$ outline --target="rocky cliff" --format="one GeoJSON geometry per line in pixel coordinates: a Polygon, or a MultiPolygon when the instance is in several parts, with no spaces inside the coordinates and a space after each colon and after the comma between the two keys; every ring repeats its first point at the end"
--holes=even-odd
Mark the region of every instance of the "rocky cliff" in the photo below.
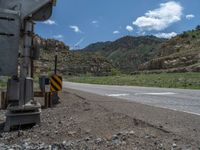
{"type": "Polygon", "coordinates": [[[185,32],[173,38],[161,45],[161,48],[159,53],[158,56],[151,60],[139,66],[139,70],[143,71],[146,70],[161,70],[167,72],[196,72],[200,71],[200,30],[196,29],[191,31],[185,32]]]}
{"type": "Polygon", "coordinates": [[[79,75],[83,74],[104,75],[108,75],[110,74],[113,67],[111,63],[104,57],[100,55],[94,54],[85,54],[87,53],[82,54],[74,52],[69,50],[69,47],[64,44],[63,42],[53,39],[44,39],[38,36],[36,36],[34,41],[38,44],[36,45],[41,45],[42,47],[40,51],[40,59],[37,61],[35,61],[35,72],[38,74],[52,74],[54,69],[54,63],[56,50],[56,46],[57,46],[58,64],[58,70],[59,74],[66,75],[79,75]]]}

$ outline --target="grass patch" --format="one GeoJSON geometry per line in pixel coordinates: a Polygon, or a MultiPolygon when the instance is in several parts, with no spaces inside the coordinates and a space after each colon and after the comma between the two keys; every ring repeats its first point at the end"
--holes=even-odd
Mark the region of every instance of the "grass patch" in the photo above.
{"type": "Polygon", "coordinates": [[[2,76],[0,78],[0,90],[5,90],[7,86],[7,83],[8,77],[2,76]]]}
{"type": "Polygon", "coordinates": [[[7,85],[7,82],[3,81],[0,80],[0,89],[5,89],[7,85]]]}
{"type": "Polygon", "coordinates": [[[200,89],[200,73],[164,73],[160,74],[150,74],[130,75],[125,75],[113,76],[99,77],[87,76],[71,77],[67,77],[65,78],[66,80],[71,82],[86,83],[94,84],[113,85],[120,85],[137,86],[154,87],[173,88],[192,89],[200,89]]]}

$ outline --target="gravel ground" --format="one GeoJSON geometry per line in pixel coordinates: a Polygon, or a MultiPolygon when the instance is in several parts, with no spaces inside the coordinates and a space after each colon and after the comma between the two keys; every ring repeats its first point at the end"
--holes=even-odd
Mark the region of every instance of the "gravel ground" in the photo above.
{"type": "MultiPolygon", "coordinates": [[[[153,150],[157,149],[176,150],[193,150],[200,149],[200,142],[191,138],[185,137],[165,129],[162,125],[157,125],[149,123],[126,114],[114,111],[112,109],[108,109],[103,102],[96,102],[83,97],[76,93],[67,90],[60,95],[62,103],[51,109],[43,109],[41,117],[42,122],[40,126],[37,125],[29,129],[20,130],[16,130],[9,133],[3,133],[1,129],[0,138],[0,150],[26,150],[40,150],[87,150],[153,150]]],[[[3,123],[4,119],[4,111],[0,111],[0,123],[3,123]]]]}

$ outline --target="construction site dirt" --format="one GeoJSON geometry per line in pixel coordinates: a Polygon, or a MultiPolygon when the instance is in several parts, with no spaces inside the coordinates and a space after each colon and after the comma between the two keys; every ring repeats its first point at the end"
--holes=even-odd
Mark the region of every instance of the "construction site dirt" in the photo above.
{"type": "Polygon", "coordinates": [[[8,133],[3,132],[3,124],[5,120],[5,111],[1,110],[0,115],[1,128],[0,139],[0,150],[9,149],[19,150],[24,149],[30,149],[75,150],[147,150],[164,149],[168,150],[170,149],[177,150],[181,149],[186,150],[200,149],[200,128],[199,126],[200,120],[199,116],[157,108],[114,98],[100,96],[78,91],[66,89],[60,94],[61,103],[54,107],[42,110],[41,119],[41,125],[37,125],[30,128],[25,128],[20,127],[8,133]]]}

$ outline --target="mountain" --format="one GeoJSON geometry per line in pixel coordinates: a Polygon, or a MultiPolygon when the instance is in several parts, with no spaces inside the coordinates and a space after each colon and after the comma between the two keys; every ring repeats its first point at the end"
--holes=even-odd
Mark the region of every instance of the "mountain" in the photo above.
{"type": "Polygon", "coordinates": [[[43,50],[41,52],[40,60],[36,62],[36,72],[45,73],[52,73],[54,65],[54,57],[55,53],[56,45],[58,46],[58,70],[61,74],[68,75],[93,74],[91,75],[111,75],[115,71],[119,70],[123,73],[131,73],[146,72],[150,73],[173,72],[195,72],[200,71],[200,25],[194,30],[188,31],[181,34],[171,39],[166,39],[158,38],[154,36],[142,36],[138,37],[126,36],[114,41],[102,42],[94,43],[83,49],[75,51],[70,51],[68,46],[67,46],[62,42],[57,40],[51,39],[44,39],[38,36],[35,39],[36,43],[43,46],[43,50]]]}
{"type": "Polygon", "coordinates": [[[144,36],[138,37],[126,36],[112,42],[100,42],[93,44],[92,44],[87,47],[83,49],[78,51],[78,53],[91,53],[101,55],[105,57],[112,62],[113,65],[117,68],[123,72],[128,73],[138,70],[139,65],[152,59],[157,55],[160,48],[163,43],[167,41],[164,39],[158,38],[154,36],[144,36]]]}
{"type": "Polygon", "coordinates": [[[106,42],[99,42],[91,44],[82,50],[90,52],[95,52],[103,50],[113,42],[108,41],[106,42]]]}
{"type": "Polygon", "coordinates": [[[36,44],[41,46],[40,55],[40,59],[36,61],[35,62],[35,72],[38,74],[52,74],[54,69],[54,62],[56,46],[57,44],[58,52],[57,51],[58,59],[58,70],[59,74],[64,75],[79,75],[83,74],[102,75],[108,75],[112,72],[113,68],[112,63],[102,56],[97,54],[77,53],[69,50],[69,46],[65,45],[63,42],[53,39],[46,39],[39,37],[41,36],[37,36],[33,39],[36,44]]]}
{"type": "Polygon", "coordinates": [[[200,71],[200,28],[198,27],[194,30],[188,31],[181,34],[167,41],[161,45],[160,50],[160,51],[157,57],[139,66],[139,70],[143,71],[146,70],[158,70],[166,72],[196,72],[200,71]]]}
{"type": "Polygon", "coordinates": [[[114,67],[118,69],[123,73],[127,73],[148,72],[152,73],[154,72],[158,73],[163,72],[195,72],[200,71],[200,26],[197,26],[196,29],[189,31],[185,32],[170,39],[165,39],[159,38],[152,36],[142,36],[138,37],[126,36],[112,42],[100,42],[92,44],[87,47],[83,49],[78,51],[78,53],[88,53],[101,55],[106,58],[112,63],[114,67]]]}

